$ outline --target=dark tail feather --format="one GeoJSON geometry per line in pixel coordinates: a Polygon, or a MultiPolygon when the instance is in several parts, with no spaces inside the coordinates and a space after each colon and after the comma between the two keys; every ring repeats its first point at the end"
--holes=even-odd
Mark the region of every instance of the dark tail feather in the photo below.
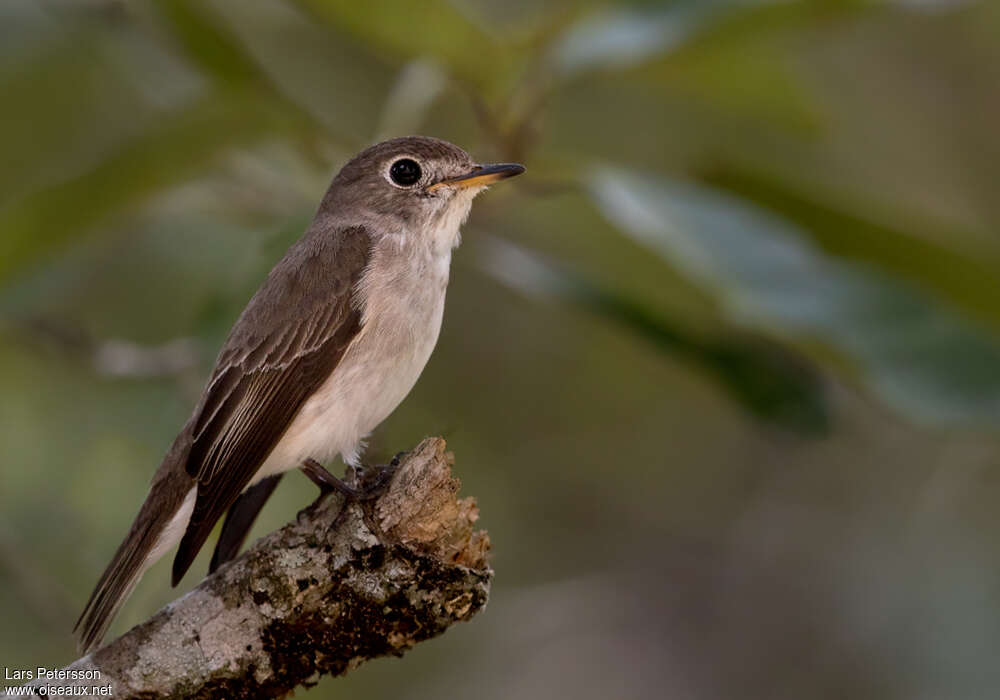
{"type": "Polygon", "coordinates": [[[99,580],[74,628],[74,632],[79,634],[79,650],[84,654],[99,644],[117,613],[137,584],[143,573],[163,551],[174,543],[161,542],[161,536],[183,503],[186,495],[195,483],[185,472],[175,476],[171,474],[155,481],[129,532],[99,580]]]}
{"type": "Polygon", "coordinates": [[[260,511],[276,487],[282,475],[278,474],[263,479],[243,492],[229,510],[223,524],[209,568],[209,574],[214,573],[218,567],[234,558],[238,553],[260,511]]]}

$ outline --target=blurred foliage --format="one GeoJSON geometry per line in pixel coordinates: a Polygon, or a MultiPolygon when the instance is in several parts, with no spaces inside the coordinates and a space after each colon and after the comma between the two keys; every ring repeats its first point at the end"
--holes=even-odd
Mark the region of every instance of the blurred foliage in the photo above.
{"type": "Polygon", "coordinates": [[[791,351],[776,344],[734,333],[719,337],[701,337],[684,326],[658,316],[639,300],[627,298],[597,286],[583,277],[501,239],[492,239],[483,260],[484,268],[499,280],[533,295],[554,297],[586,308],[645,338],[661,350],[677,354],[711,375],[753,414],[806,434],[823,433],[828,427],[829,417],[821,379],[816,368],[791,351]]]}
{"type": "MultiPolygon", "coordinates": [[[[455,141],[483,160],[522,160],[529,173],[479,200],[455,263],[442,341],[415,392],[374,436],[373,459],[403,449],[427,433],[444,433],[497,545],[497,589],[487,617],[411,653],[403,663],[381,662],[309,692],[388,696],[741,697],[979,698],[1000,685],[992,655],[1000,640],[995,587],[1000,405],[1000,100],[1000,5],[984,0],[691,0],[618,2],[439,0],[358,4],[331,0],[49,0],[0,3],[0,370],[0,608],[13,634],[0,647],[0,665],[56,665],[71,659],[70,623],[138,506],[149,476],[201,389],[215,350],[256,285],[306,225],[333,171],[366,143],[404,133],[427,133],[455,141]]],[[[149,573],[116,628],[135,623],[172,596],[163,563],[149,573]]],[[[314,496],[304,480],[286,479],[256,531],[275,528],[314,496]]]]}
{"type": "Polygon", "coordinates": [[[874,389],[899,410],[926,421],[982,421],[993,424],[1000,419],[1000,377],[992,371],[1000,365],[1000,344],[997,339],[901,284],[858,265],[829,260],[802,241],[804,236],[783,221],[736,199],[694,185],[671,182],[619,170],[602,169],[593,175],[591,188],[605,215],[641,244],[680,264],[692,277],[718,291],[725,311],[740,323],[818,336],[857,362],[874,389]]]}

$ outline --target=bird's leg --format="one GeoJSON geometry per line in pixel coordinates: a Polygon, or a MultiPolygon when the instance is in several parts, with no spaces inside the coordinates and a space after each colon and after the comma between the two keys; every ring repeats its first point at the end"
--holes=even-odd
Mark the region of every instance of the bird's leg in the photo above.
{"type": "Polygon", "coordinates": [[[306,458],[300,468],[305,475],[320,489],[322,496],[334,491],[338,491],[348,498],[357,500],[361,492],[341,479],[333,475],[322,465],[313,458],[306,458]]]}
{"type": "Polygon", "coordinates": [[[301,468],[303,472],[322,492],[321,497],[335,490],[341,492],[349,501],[365,501],[372,500],[380,496],[398,467],[400,458],[406,453],[398,453],[390,464],[368,468],[362,467],[354,467],[358,486],[353,486],[332,474],[322,465],[313,458],[308,458],[303,461],[301,468]]]}

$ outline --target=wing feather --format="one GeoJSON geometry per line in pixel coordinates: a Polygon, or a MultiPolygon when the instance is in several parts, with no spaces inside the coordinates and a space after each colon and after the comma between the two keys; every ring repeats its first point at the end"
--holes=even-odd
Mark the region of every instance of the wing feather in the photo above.
{"type": "Polygon", "coordinates": [[[356,227],[332,232],[309,232],[277,265],[238,321],[219,355],[216,367],[192,425],[192,443],[186,469],[199,483],[194,511],[174,561],[174,584],[183,576],[215,524],[252,479],[305,402],[334,371],[361,327],[361,310],[354,295],[371,255],[371,238],[364,229],[356,227]]]}

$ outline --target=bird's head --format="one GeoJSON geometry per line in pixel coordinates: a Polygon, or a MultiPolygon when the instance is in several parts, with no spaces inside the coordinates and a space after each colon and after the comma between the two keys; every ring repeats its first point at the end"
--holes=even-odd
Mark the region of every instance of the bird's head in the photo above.
{"type": "Polygon", "coordinates": [[[357,222],[390,234],[397,232],[412,235],[430,234],[442,227],[456,229],[468,214],[472,199],[480,192],[495,182],[524,172],[524,167],[515,163],[478,164],[466,151],[448,142],[430,137],[411,136],[392,139],[367,148],[346,164],[334,180],[321,207],[331,213],[342,217],[351,211],[361,219],[357,222]]]}

